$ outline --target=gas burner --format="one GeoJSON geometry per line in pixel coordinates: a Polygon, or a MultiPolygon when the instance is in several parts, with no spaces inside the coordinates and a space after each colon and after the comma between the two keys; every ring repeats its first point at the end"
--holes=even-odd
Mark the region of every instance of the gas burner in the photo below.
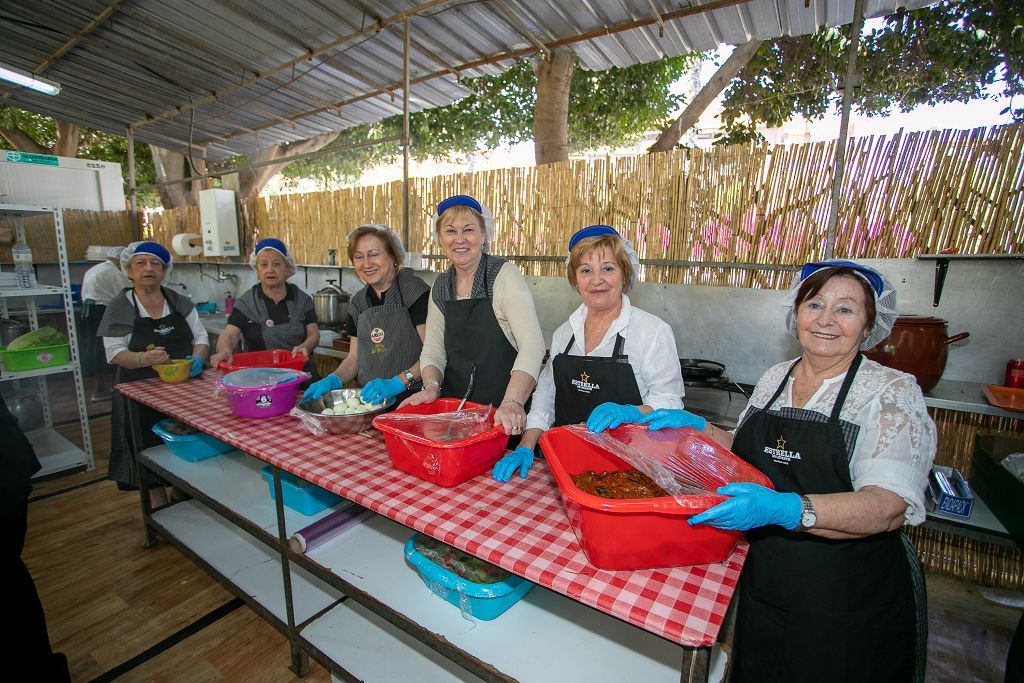
{"type": "Polygon", "coordinates": [[[696,379],[684,378],[684,384],[686,387],[701,388],[708,388],[717,389],[730,392],[737,392],[749,396],[753,389],[753,385],[735,383],[727,375],[721,375],[717,377],[696,379]]]}

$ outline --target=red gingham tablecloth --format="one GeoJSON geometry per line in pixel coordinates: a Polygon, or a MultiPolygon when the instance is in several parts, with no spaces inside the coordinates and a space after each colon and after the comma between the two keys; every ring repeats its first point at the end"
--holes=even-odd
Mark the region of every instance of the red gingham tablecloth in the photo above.
{"type": "Polygon", "coordinates": [[[318,440],[289,415],[257,420],[237,418],[230,410],[224,397],[215,395],[219,373],[207,371],[204,377],[173,385],[155,379],[118,385],[124,395],[172,416],[265,461],[412,528],[464,550],[523,577],[679,644],[694,647],[711,646],[715,641],[748,551],[742,540],[724,563],[679,568],[612,572],[590,566],[568,522],[554,478],[544,462],[538,459],[526,480],[516,476],[506,485],[482,475],[453,488],[443,488],[394,469],[385,448],[383,436],[375,430],[356,435],[328,435],[318,440]]]}

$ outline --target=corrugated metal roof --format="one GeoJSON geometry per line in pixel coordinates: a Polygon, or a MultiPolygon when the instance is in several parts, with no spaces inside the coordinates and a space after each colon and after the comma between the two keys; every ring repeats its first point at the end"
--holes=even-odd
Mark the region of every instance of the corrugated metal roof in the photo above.
{"type": "MultiPolygon", "coordinates": [[[[175,0],[9,0],[0,7],[0,63],[35,72],[62,85],[60,96],[50,97],[24,89],[0,87],[5,103],[121,135],[132,125],[137,140],[181,151],[191,143],[211,161],[273,145],[295,141],[402,113],[403,15],[410,16],[411,110],[445,105],[468,94],[458,78],[497,73],[537,50],[536,43],[571,45],[584,69],[602,70],[781,35],[798,35],[851,21],[854,0],[704,0],[692,3],[669,0],[423,0],[175,0]]],[[[866,0],[867,16],[884,15],[899,7],[923,7],[933,0],[866,0]]]]}

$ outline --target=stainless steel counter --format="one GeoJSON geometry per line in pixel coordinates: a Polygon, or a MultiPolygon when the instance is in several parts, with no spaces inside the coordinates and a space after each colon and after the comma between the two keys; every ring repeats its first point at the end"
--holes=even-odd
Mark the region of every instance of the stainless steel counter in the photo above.
{"type": "Polygon", "coordinates": [[[973,413],[1018,419],[1024,418],[1024,413],[1010,411],[991,405],[985,397],[982,391],[983,384],[971,382],[946,380],[941,380],[934,389],[924,395],[926,406],[973,413]]]}
{"type": "Polygon", "coordinates": [[[701,416],[717,427],[731,431],[736,427],[739,415],[747,403],[746,397],[737,390],[727,391],[717,388],[695,387],[686,387],[683,403],[686,410],[701,416]]]}

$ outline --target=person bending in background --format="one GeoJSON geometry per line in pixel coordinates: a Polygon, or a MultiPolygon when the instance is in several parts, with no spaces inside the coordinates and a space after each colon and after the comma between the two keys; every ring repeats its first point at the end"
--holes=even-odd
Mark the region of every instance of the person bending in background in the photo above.
{"type": "Polygon", "coordinates": [[[788,329],[800,341],[801,356],[771,367],[758,382],[733,434],[711,427],[704,419],[685,411],[655,411],[638,421],[656,429],[679,426],[700,429],[767,475],[775,490],[748,483],[733,483],[717,491],[730,499],[691,518],[689,522],[749,532],[750,550],[741,577],[732,681],[923,681],[927,630],[924,577],[914,549],[900,529],[906,524],[918,525],[925,520],[924,492],[936,449],[936,431],[914,377],[864,358],[861,353],[887,337],[898,314],[893,286],[875,270],[846,260],[805,264],[786,300],[788,329]]]}
{"type": "Polygon", "coordinates": [[[348,255],[357,275],[366,285],[349,300],[346,330],[351,339],[348,354],[335,371],[306,390],[302,400],[314,399],[330,391],[341,389],[344,383],[355,377],[362,388],[361,398],[368,403],[378,403],[392,397],[401,400],[410,395],[420,379],[420,354],[422,350],[430,287],[412,271],[403,267],[405,250],[397,233],[386,225],[366,224],[354,229],[347,237],[348,255]]]}
{"type": "Polygon", "coordinates": [[[435,401],[440,397],[462,398],[495,406],[494,425],[500,425],[517,442],[526,422],[526,405],[535,385],[545,351],[543,337],[530,289],[523,275],[514,264],[487,253],[494,238],[494,216],[473,197],[457,195],[440,202],[434,216],[434,234],[452,265],[436,279],[431,289],[424,345],[420,361],[424,387],[402,403],[414,405],[435,401]]]}
{"type": "Polygon", "coordinates": [[[317,374],[313,353],[319,342],[320,334],[313,300],[308,294],[286,280],[296,273],[296,264],[283,242],[272,237],[258,240],[248,262],[257,275],[257,283],[237,298],[224,330],[218,337],[216,349],[210,360],[212,368],[223,362],[230,363],[241,338],[245,339],[247,351],[287,350],[294,356],[303,356],[307,359],[303,369],[315,378],[317,374]]]}
{"type": "Polygon", "coordinates": [[[105,357],[103,347],[99,340],[97,333],[108,303],[121,294],[124,289],[130,285],[130,281],[120,268],[120,255],[124,248],[119,246],[109,249],[105,260],[87,270],[83,277],[81,292],[82,305],[81,314],[82,327],[81,334],[81,341],[83,372],[94,378],[94,385],[91,401],[100,401],[110,399],[113,381],[113,372],[105,357]]]}
{"type": "Polygon", "coordinates": [[[556,356],[542,369],[520,446],[496,464],[492,474],[497,481],[508,481],[516,470],[525,478],[532,463],[537,442],[544,431],[550,427],[585,422],[597,432],[630,419],[637,419],[652,409],[682,409],[683,382],[673,332],[666,322],[632,305],[626,293],[636,284],[640,264],[630,242],[609,226],[595,225],[577,231],[569,241],[566,276],[571,287],[578,292],[583,302],[553,334],[551,347],[556,356]]]}

